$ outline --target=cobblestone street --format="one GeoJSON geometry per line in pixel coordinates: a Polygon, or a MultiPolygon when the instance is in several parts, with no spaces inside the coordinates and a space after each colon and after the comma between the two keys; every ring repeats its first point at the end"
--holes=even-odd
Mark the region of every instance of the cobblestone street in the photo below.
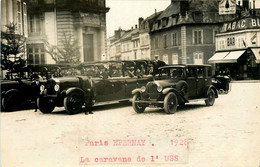
{"type": "MultiPolygon", "coordinates": [[[[28,110],[13,112],[1,112],[1,154],[2,162],[1,166],[6,167],[65,167],[88,166],[99,166],[99,163],[81,164],[81,158],[85,152],[84,144],[81,140],[95,140],[110,141],[118,139],[137,139],[154,140],[158,139],[173,140],[186,140],[190,143],[185,156],[180,158],[186,159],[179,163],[168,162],[161,166],[195,167],[193,166],[204,167],[259,167],[260,163],[260,83],[257,83],[232,83],[232,89],[230,93],[225,95],[220,95],[213,106],[207,107],[203,101],[188,104],[178,109],[176,113],[171,115],[165,114],[162,109],[153,109],[147,108],[145,112],[141,114],[135,113],[130,103],[128,104],[117,104],[94,107],[94,114],[86,115],[82,113],[74,115],[67,115],[63,108],[56,108],[54,113],[48,114],[43,114],[39,111],[35,113],[34,110],[28,110]]],[[[111,163],[111,166],[160,166],[156,161],[153,163],[143,163],[143,165],[135,163],[123,164],[111,163]]],[[[164,152],[168,145],[165,143],[153,152],[159,154],[164,152]]],[[[116,154],[116,150],[112,149],[110,154],[116,154]]],[[[136,156],[138,154],[127,152],[127,154],[136,156]]],[[[142,149],[144,155],[148,150],[142,149]]],[[[100,155],[104,154],[100,151],[100,155]]]]}

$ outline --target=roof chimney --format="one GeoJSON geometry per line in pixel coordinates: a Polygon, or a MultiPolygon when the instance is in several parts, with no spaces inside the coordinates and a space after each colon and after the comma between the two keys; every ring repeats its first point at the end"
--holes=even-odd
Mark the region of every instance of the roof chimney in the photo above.
{"type": "Polygon", "coordinates": [[[139,17],[138,22],[139,29],[141,29],[143,20],[145,20],[141,17],[139,17]]]}

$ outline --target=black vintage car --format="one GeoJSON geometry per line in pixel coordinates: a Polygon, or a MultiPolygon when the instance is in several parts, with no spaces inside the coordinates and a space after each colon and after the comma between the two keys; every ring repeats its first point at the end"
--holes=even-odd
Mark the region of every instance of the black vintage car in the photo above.
{"type": "Polygon", "coordinates": [[[5,111],[13,111],[22,109],[27,108],[36,108],[36,101],[40,91],[40,83],[43,84],[47,81],[46,80],[52,76],[59,76],[60,74],[60,67],[56,65],[29,65],[25,67],[20,71],[18,72],[13,71],[8,73],[7,72],[8,79],[2,80],[1,83],[1,109],[5,111]]]}
{"type": "Polygon", "coordinates": [[[157,80],[157,79],[151,82],[148,82],[147,85],[132,91],[133,98],[132,104],[135,112],[140,113],[144,112],[145,108],[149,106],[152,107],[160,107],[164,108],[165,112],[169,114],[172,114],[176,112],[178,105],[183,105],[191,101],[200,99],[201,100],[205,100],[206,106],[212,106],[215,100],[218,96],[217,90],[212,84],[212,73],[210,65],[170,65],[170,66],[159,67],[159,74],[158,78],[162,77],[165,79],[157,80]]]}
{"type": "Polygon", "coordinates": [[[37,100],[37,105],[41,112],[46,113],[51,113],[56,106],[60,107],[64,106],[67,113],[70,114],[75,114],[81,112],[84,104],[87,101],[91,102],[91,106],[94,105],[105,104],[118,101],[130,100],[132,96],[131,91],[136,88],[139,88],[145,85],[148,81],[152,81],[153,77],[147,73],[143,73],[143,75],[137,76],[136,61],[109,61],[107,62],[95,62],[83,64],[81,65],[80,70],[82,74],[76,77],[63,77],[53,78],[48,80],[46,86],[42,85],[40,89],[41,89],[40,97],[37,100]]]}

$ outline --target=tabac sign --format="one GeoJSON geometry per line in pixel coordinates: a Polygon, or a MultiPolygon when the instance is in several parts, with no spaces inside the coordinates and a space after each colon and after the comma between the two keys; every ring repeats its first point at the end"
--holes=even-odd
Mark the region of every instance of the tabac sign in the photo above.
{"type": "Polygon", "coordinates": [[[259,29],[260,27],[260,17],[251,18],[250,16],[250,18],[246,18],[238,20],[231,22],[224,23],[223,28],[222,26],[221,32],[227,32],[240,30],[251,29],[259,29]]]}
{"type": "Polygon", "coordinates": [[[222,0],[219,4],[219,13],[220,15],[229,14],[235,14],[236,12],[236,1],[234,0],[222,0]]]}

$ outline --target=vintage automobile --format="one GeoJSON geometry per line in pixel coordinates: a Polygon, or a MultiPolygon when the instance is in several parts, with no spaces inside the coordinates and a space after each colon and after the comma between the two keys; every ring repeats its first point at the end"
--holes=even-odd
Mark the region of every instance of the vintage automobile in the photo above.
{"type": "Polygon", "coordinates": [[[91,106],[94,105],[106,104],[108,103],[128,100],[132,98],[131,91],[136,88],[139,88],[145,85],[149,81],[153,80],[153,75],[144,75],[137,77],[136,74],[136,61],[108,61],[106,62],[94,62],[81,64],[81,70],[82,74],[76,77],[64,77],[52,78],[48,80],[46,85],[41,85],[41,91],[40,96],[37,100],[37,105],[41,112],[46,113],[51,113],[56,106],[60,107],[64,106],[67,113],[70,114],[76,114],[82,111],[82,108],[87,101],[91,102],[91,106]]]}
{"type": "Polygon", "coordinates": [[[144,112],[146,107],[159,107],[163,108],[167,114],[172,114],[176,112],[178,106],[183,105],[186,103],[197,100],[205,100],[206,106],[212,106],[218,96],[216,88],[212,85],[211,66],[209,65],[170,65],[168,66],[160,67],[159,70],[158,78],[162,77],[165,79],[159,80],[155,80],[147,83],[147,85],[136,89],[132,91],[133,97],[132,104],[135,112],[140,113],[144,112]]]}
{"type": "Polygon", "coordinates": [[[36,108],[36,101],[40,91],[40,83],[43,84],[52,76],[59,76],[60,67],[56,65],[28,65],[18,72],[13,71],[8,73],[7,75],[9,75],[8,79],[2,80],[1,83],[1,109],[4,111],[13,111],[22,109],[27,108],[36,108]]]}

